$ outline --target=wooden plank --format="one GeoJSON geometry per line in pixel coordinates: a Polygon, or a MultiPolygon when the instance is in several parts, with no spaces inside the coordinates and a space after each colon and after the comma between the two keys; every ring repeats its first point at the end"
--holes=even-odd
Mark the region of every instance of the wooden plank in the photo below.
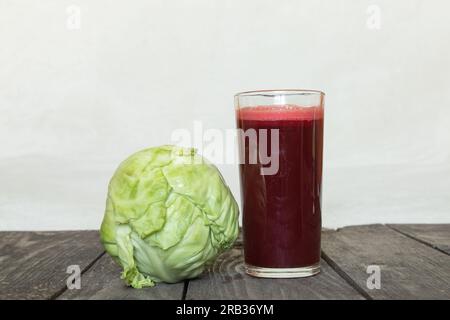
{"type": "Polygon", "coordinates": [[[325,233],[323,238],[322,247],[324,257],[336,265],[343,275],[348,277],[371,297],[375,299],[450,299],[450,256],[433,249],[428,246],[399,233],[383,225],[364,226],[346,227],[335,232],[325,233]],[[369,276],[366,268],[370,265],[378,265],[381,270],[381,289],[368,289],[366,284],[369,276]]]}
{"type": "Polygon", "coordinates": [[[255,278],[245,274],[244,267],[242,248],[234,248],[221,255],[205,274],[198,279],[190,280],[189,282],[186,299],[190,300],[195,299],[364,299],[361,295],[348,284],[335,272],[330,267],[325,261],[321,262],[322,272],[315,276],[307,278],[287,279],[271,279],[255,278]]]}
{"type": "Polygon", "coordinates": [[[121,268],[113,261],[109,255],[105,254],[81,277],[81,289],[66,290],[58,299],[92,299],[99,300],[136,299],[140,300],[167,299],[181,300],[184,288],[184,283],[170,284],[159,283],[155,287],[139,289],[134,289],[125,285],[124,281],[120,279],[121,268]]]}
{"type": "Polygon", "coordinates": [[[66,268],[71,265],[78,265],[82,271],[103,253],[103,248],[99,241],[98,231],[69,231],[67,232],[0,232],[0,299],[49,299],[66,287],[66,280],[69,275],[66,268]]]}
{"type": "Polygon", "coordinates": [[[450,224],[390,224],[388,226],[419,241],[423,242],[431,246],[436,249],[446,253],[450,255],[450,224]]]}

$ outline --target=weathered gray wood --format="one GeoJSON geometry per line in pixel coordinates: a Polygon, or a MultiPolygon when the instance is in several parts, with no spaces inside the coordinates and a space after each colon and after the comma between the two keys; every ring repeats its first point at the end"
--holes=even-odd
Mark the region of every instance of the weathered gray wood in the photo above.
{"type": "MultiPolygon", "coordinates": [[[[362,297],[352,286],[357,287],[364,295],[377,299],[450,299],[450,256],[444,252],[449,253],[449,225],[442,225],[379,225],[347,227],[337,231],[324,231],[322,247],[325,259],[331,263],[322,262],[322,273],[314,277],[299,279],[258,279],[245,275],[243,267],[242,240],[238,240],[235,248],[222,255],[203,277],[190,281],[186,299],[361,299],[362,297]],[[381,269],[381,289],[369,290],[366,286],[368,275],[366,269],[368,265],[378,265],[381,269]]],[[[120,269],[106,253],[99,259],[103,251],[96,231],[72,231],[68,232],[0,232],[0,299],[46,299],[59,296],[60,299],[180,299],[183,295],[183,283],[173,285],[159,284],[155,287],[138,290],[126,287],[120,277],[120,269]],[[68,265],[79,265],[83,272],[80,290],[65,290],[68,265]]]]}
{"type": "Polygon", "coordinates": [[[351,279],[370,296],[375,299],[450,299],[450,256],[438,251],[382,225],[362,226],[346,227],[335,232],[328,232],[323,235],[322,249],[326,258],[331,260],[343,274],[351,279]],[[381,270],[381,289],[368,289],[366,284],[369,276],[366,272],[369,265],[378,265],[381,270]]]}
{"type": "Polygon", "coordinates": [[[186,299],[303,299],[364,299],[361,295],[349,285],[337,274],[328,265],[325,261],[321,262],[322,272],[315,276],[307,278],[287,279],[265,279],[252,277],[245,274],[243,259],[242,248],[235,248],[221,255],[205,274],[198,279],[190,280],[187,292],[186,299]]]}
{"type": "Polygon", "coordinates": [[[406,224],[408,225],[400,224],[390,224],[388,226],[419,241],[421,241],[441,251],[445,252],[450,255],[450,224],[406,224]]]}
{"type": "Polygon", "coordinates": [[[66,268],[71,265],[78,265],[82,271],[103,253],[103,249],[99,241],[98,231],[69,231],[65,232],[0,232],[0,299],[48,299],[57,294],[66,287],[66,280],[69,275],[66,268]]]}
{"type": "Polygon", "coordinates": [[[160,283],[153,287],[140,289],[134,289],[125,285],[124,281],[120,279],[121,268],[113,261],[109,255],[105,254],[81,277],[81,289],[66,290],[58,299],[89,299],[102,300],[135,299],[143,300],[160,299],[182,299],[184,283],[170,284],[166,284],[160,283]]]}

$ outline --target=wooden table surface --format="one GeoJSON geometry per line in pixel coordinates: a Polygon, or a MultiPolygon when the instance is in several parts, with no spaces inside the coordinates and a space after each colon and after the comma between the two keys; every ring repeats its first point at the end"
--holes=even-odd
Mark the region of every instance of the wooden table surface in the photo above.
{"type": "Polygon", "coordinates": [[[159,284],[155,287],[138,290],[126,287],[120,277],[120,269],[104,251],[99,241],[98,231],[16,232],[0,232],[0,299],[210,299],[450,299],[450,224],[434,225],[373,225],[345,227],[336,231],[323,230],[321,273],[313,277],[294,279],[262,279],[250,277],[244,273],[242,240],[238,240],[234,248],[221,255],[214,264],[200,278],[176,284],[159,284]],[[79,265],[81,273],[81,289],[68,289],[66,283],[68,276],[67,267],[71,265],[79,265]],[[381,274],[380,288],[368,289],[367,280],[370,275],[366,270],[369,265],[379,266],[381,274]]]}

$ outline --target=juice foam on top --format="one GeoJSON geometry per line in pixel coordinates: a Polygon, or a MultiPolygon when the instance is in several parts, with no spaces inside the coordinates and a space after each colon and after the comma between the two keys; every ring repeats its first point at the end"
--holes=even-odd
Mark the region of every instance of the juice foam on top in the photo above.
{"type": "Polygon", "coordinates": [[[238,116],[240,120],[252,120],[269,121],[292,120],[314,120],[323,118],[323,108],[318,106],[309,106],[287,105],[270,105],[266,106],[262,105],[263,106],[244,107],[238,110],[238,116]]]}

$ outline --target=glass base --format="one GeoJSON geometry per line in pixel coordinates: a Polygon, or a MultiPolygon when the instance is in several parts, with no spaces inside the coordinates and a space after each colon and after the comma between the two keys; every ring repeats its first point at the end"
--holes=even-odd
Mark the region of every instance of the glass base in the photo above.
{"type": "Polygon", "coordinates": [[[245,265],[245,271],[248,275],[256,277],[267,278],[296,278],[307,277],[315,275],[320,272],[320,262],[311,266],[302,267],[294,268],[270,268],[253,266],[248,264],[245,265]]]}

